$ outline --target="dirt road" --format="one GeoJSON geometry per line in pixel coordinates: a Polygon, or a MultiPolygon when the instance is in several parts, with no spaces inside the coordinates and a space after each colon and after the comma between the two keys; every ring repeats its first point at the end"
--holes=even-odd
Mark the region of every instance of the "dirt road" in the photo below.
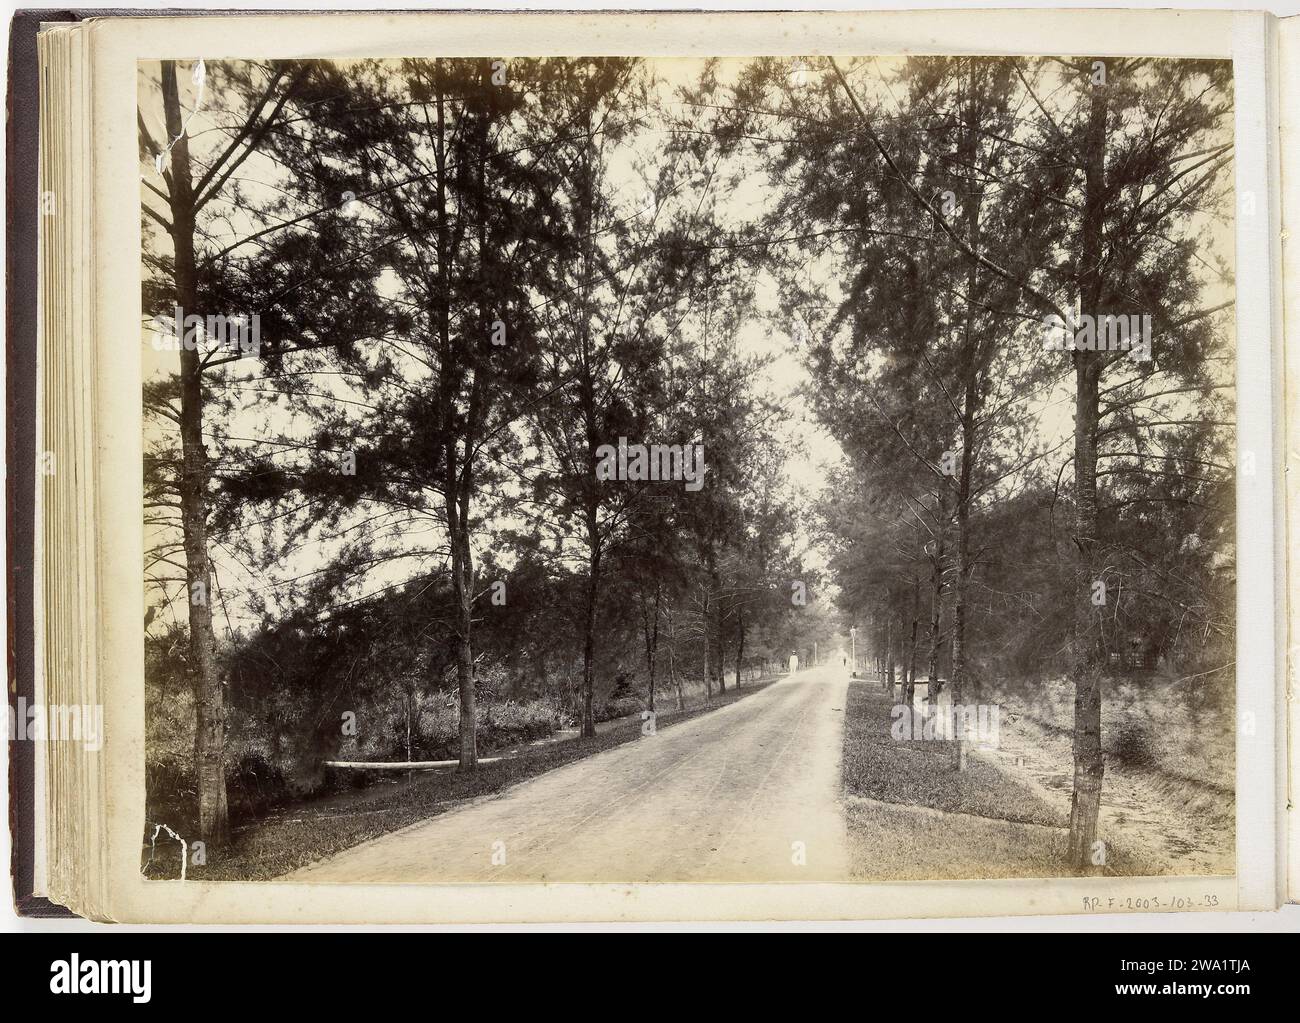
{"type": "Polygon", "coordinates": [[[283,880],[311,882],[558,881],[847,881],[846,841],[840,802],[840,762],[847,677],[839,665],[805,671],[728,706],[556,770],[496,795],[371,841],[290,874],[283,880]]]}

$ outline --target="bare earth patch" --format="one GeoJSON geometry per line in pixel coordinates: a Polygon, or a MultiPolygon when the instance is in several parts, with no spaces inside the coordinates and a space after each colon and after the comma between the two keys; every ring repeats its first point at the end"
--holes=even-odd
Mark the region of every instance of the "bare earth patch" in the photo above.
{"type": "MultiPolygon", "coordinates": [[[[1199,721],[1159,690],[1120,684],[1107,705],[1103,721],[1103,740],[1107,753],[1099,831],[1110,850],[1108,864],[1118,873],[1147,876],[1232,874],[1235,869],[1235,797],[1232,786],[1231,735],[1206,712],[1199,721]],[[1144,738],[1141,744],[1121,741],[1134,733],[1144,738]]],[[[1030,783],[1039,796],[1068,814],[1072,783],[1071,722],[1072,706],[1068,684],[1059,681],[1044,684],[1042,696],[1031,703],[1018,696],[1003,696],[999,750],[983,754],[1030,783]]]]}
{"type": "MultiPolygon", "coordinates": [[[[843,781],[852,875],[859,880],[910,880],[1063,876],[1072,782],[1071,721],[1072,695],[1066,683],[1043,683],[1033,703],[1013,695],[999,697],[1000,725],[997,749],[972,749],[967,772],[956,772],[949,742],[894,739],[890,731],[893,700],[873,681],[859,681],[849,691],[844,742],[843,781]]],[[[1234,798],[1231,786],[1231,735],[1224,737],[1221,716],[1204,707],[1197,714],[1157,685],[1140,686],[1118,681],[1108,693],[1103,727],[1108,755],[1099,834],[1107,844],[1105,873],[1128,876],[1232,874],[1234,868],[1234,798]]]]}

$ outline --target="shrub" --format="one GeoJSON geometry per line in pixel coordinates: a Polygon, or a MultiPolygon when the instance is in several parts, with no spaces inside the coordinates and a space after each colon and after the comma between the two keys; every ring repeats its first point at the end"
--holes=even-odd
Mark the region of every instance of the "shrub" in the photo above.
{"type": "Polygon", "coordinates": [[[601,712],[597,714],[597,720],[605,721],[639,713],[645,709],[645,700],[636,696],[627,696],[620,698],[607,700],[601,712]]]}
{"type": "MultiPolygon", "coordinates": [[[[403,701],[393,699],[357,708],[358,735],[342,737],[333,717],[320,725],[308,710],[276,720],[290,722],[274,729],[265,716],[230,707],[227,720],[226,756],[228,805],[233,822],[260,817],[276,806],[327,792],[367,786],[385,776],[377,772],[325,769],[325,759],[402,762],[407,756],[406,717],[403,701]]],[[[194,770],[193,701],[187,690],[173,701],[151,700],[149,705],[146,774],[148,820],[165,823],[185,835],[197,822],[197,788],[194,770]]],[[[573,720],[558,697],[498,702],[481,697],[478,706],[478,749],[482,756],[551,736],[558,729],[571,726],[573,720]]],[[[454,693],[434,692],[423,698],[417,727],[411,735],[411,760],[455,760],[459,754],[459,715],[454,693]]]]}
{"type": "Polygon", "coordinates": [[[290,793],[283,772],[267,757],[260,753],[250,752],[239,758],[233,769],[227,769],[227,795],[231,810],[241,816],[259,816],[272,806],[282,801],[290,793]]]}
{"type": "Polygon", "coordinates": [[[1114,730],[1113,735],[1108,743],[1107,753],[1117,761],[1125,766],[1151,768],[1156,766],[1155,742],[1151,730],[1146,722],[1130,717],[1122,720],[1114,730]]]}

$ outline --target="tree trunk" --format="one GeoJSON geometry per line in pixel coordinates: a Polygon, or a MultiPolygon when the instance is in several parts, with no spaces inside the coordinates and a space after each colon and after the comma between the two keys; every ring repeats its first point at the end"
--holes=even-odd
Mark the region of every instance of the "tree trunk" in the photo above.
{"type": "MultiPolygon", "coordinates": [[[[212,593],[207,536],[207,496],[209,472],[203,438],[202,353],[180,345],[181,402],[180,435],[182,454],[180,498],[189,610],[190,669],[196,707],[195,751],[200,841],[218,849],[230,840],[224,759],[224,696],[217,661],[211,606],[212,593]]],[[[167,132],[172,144],[170,152],[170,203],[174,249],[175,299],[184,316],[198,313],[198,289],[194,247],[195,207],[188,143],[182,117],[174,61],[163,61],[161,78],[167,132]]]]}
{"type": "Polygon", "coordinates": [[[889,691],[892,699],[894,689],[893,680],[892,657],[892,619],[886,618],[885,641],[882,676],[882,687],[889,691]]]}
{"type": "Polygon", "coordinates": [[[595,531],[595,511],[593,507],[588,514],[589,536],[589,577],[586,592],[584,615],[583,680],[581,737],[592,737],[596,735],[594,716],[594,639],[600,568],[600,554],[598,538],[595,531]]]}
{"type": "Polygon", "coordinates": [[[668,628],[668,651],[670,681],[675,691],[676,699],[676,708],[679,712],[684,710],[685,705],[681,679],[676,667],[676,648],[677,636],[671,602],[667,609],[666,624],[668,628]]]}
{"type": "Polygon", "coordinates": [[[586,591],[584,613],[582,716],[581,737],[595,737],[594,704],[594,639],[601,565],[602,539],[599,533],[601,497],[596,471],[597,450],[601,443],[598,402],[592,341],[593,319],[591,304],[594,258],[592,233],[595,201],[593,191],[591,113],[587,109],[585,126],[587,142],[583,149],[580,206],[578,217],[582,264],[580,321],[579,398],[585,438],[585,463],[583,467],[584,509],[589,575],[586,591]]]}
{"type": "Polygon", "coordinates": [[[908,661],[905,671],[904,682],[904,705],[910,708],[913,704],[914,696],[917,660],[920,605],[920,578],[914,573],[913,585],[912,612],[908,661]]]}
{"type": "MultiPolygon", "coordinates": [[[[979,266],[973,259],[967,263],[965,315],[961,364],[963,391],[961,422],[961,452],[956,511],[956,571],[953,596],[952,701],[954,708],[962,703],[967,670],[965,635],[967,603],[967,585],[971,571],[969,526],[976,425],[981,401],[979,339],[973,324],[977,308],[974,301],[979,282],[979,266]]],[[[980,245],[980,194],[978,182],[972,177],[967,182],[964,208],[966,237],[977,250],[980,245]]],[[[972,170],[978,161],[978,139],[973,131],[962,129],[959,162],[972,170]]],[[[958,714],[959,733],[955,736],[958,771],[965,771],[967,764],[966,718],[958,714]]],[[[969,60],[966,124],[973,123],[977,109],[974,59],[969,60]]]]}
{"type": "MultiPolygon", "coordinates": [[[[952,658],[952,703],[955,709],[962,703],[966,671],[965,627],[966,605],[966,584],[969,571],[969,512],[966,500],[960,499],[957,513],[957,570],[954,582],[952,658]]],[[[958,733],[954,738],[956,742],[957,766],[959,771],[965,771],[967,764],[967,748],[966,719],[959,711],[954,719],[958,724],[958,733]]],[[[969,467],[963,464],[963,488],[968,489],[969,467]]]]}
{"type": "Polygon", "coordinates": [[[946,555],[946,511],[945,490],[940,490],[938,520],[939,532],[932,564],[931,594],[930,647],[928,662],[928,679],[927,708],[934,708],[939,694],[938,670],[942,640],[941,636],[944,562],[946,555]]]}
{"type": "Polygon", "coordinates": [[[735,663],[736,667],[735,682],[735,688],[740,689],[745,641],[745,635],[746,631],[743,616],[743,608],[737,607],[737,622],[738,642],[735,663]]]}
{"type": "Polygon", "coordinates": [[[660,620],[660,610],[662,595],[662,585],[656,581],[652,612],[645,624],[645,636],[648,676],[648,709],[653,716],[655,710],[655,698],[657,651],[659,638],[660,620]]]}
{"type": "MultiPolygon", "coordinates": [[[[1101,697],[1102,665],[1098,655],[1099,637],[1093,634],[1098,609],[1092,606],[1092,584],[1096,577],[1098,526],[1096,483],[1098,395],[1102,353],[1077,351],[1072,354],[1076,378],[1074,452],[1076,524],[1074,541],[1078,554],[1075,600],[1072,674],[1075,687],[1073,746],[1074,778],[1068,847],[1069,864],[1076,873],[1096,873],[1105,861],[1094,853],[1104,770],[1101,737],[1101,697]]],[[[1105,214],[1105,174],[1107,103],[1107,86],[1093,84],[1085,144],[1085,192],[1079,277],[1080,311],[1085,315],[1098,316],[1102,299],[1102,231],[1105,214]]]]}
{"type": "Polygon", "coordinates": [[[705,586],[701,618],[703,645],[703,673],[705,688],[706,700],[711,699],[712,695],[711,640],[711,594],[707,586],[705,586]]]}
{"type": "Polygon", "coordinates": [[[897,659],[894,647],[896,640],[891,628],[890,633],[890,637],[887,648],[887,682],[891,701],[895,693],[897,681],[896,675],[897,659]]]}
{"type": "MultiPolygon", "coordinates": [[[[709,632],[714,651],[712,659],[719,695],[725,694],[725,645],[723,631],[723,610],[721,600],[713,600],[711,595],[710,603],[713,613],[712,627],[709,632]]],[[[717,569],[711,565],[710,572],[710,586],[713,594],[720,593],[720,579],[717,569]]]]}
{"type": "MultiPolygon", "coordinates": [[[[456,360],[451,333],[450,312],[452,242],[447,226],[447,201],[446,118],[440,64],[435,61],[435,92],[436,127],[434,158],[436,170],[435,195],[438,228],[436,242],[441,287],[429,313],[439,348],[440,375],[437,413],[440,417],[444,512],[450,550],[453,591],[453,621],[459,713],[459,744],[458,771],[472,772],[477,768],[475,688],[471,642],[472,616],[472,565],[468,529],[468,472],[463,474],[457,438],[456,360]]],[[[472,458],[472,441],[466,437],[465,458],[472,458]]]]}
{"type": "Polygon", "coordinates": [[[477,763],[476,730],[476,695],[471,640],[472,616],[472,564],[467,525],[461,516],[457,515],[456,535],[452,542],[452,565],[455,611],[457,677],[459,693],[459,771],[476,771],[477,763]]]}

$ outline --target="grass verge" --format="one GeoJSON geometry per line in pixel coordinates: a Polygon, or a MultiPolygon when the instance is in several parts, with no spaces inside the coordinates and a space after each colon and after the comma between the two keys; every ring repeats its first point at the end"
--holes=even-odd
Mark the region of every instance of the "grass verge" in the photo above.
{"type": "Polygon", "coordinates": [[[870,682],[851,682],[846,703],[842,775],[850,853],[850,872],[855,880],[969,879],[1062,876],[1067,822],[1062,815],[1027,786],[1020,785],[983,760],[970,756],[966,772],[957,772],[949,741],[895,740],[891,734],[892,699],[870,682]]]}

